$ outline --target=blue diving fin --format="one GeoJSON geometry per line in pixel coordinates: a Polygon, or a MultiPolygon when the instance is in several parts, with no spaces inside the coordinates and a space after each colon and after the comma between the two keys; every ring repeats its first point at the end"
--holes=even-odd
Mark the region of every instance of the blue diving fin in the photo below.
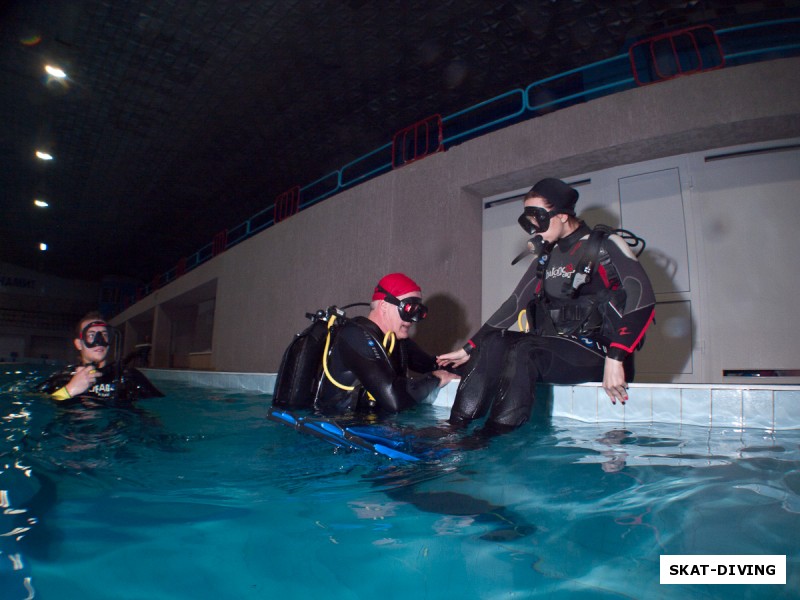
{"type": "Polygon", "coordinates": [[[402,434],[385,427],[368,425],[364,426],[343,427],[332,421],[321,418],[311,417],[297,417],[288,411],[270,406],[267,417],[271,420],[293,428],[298,431],[312,435],[337,447],[353,450],[359,450],[382,455],[394,459],[412,462],[421,460],[407,451],[407,441],[402,438],[402,434]]]}

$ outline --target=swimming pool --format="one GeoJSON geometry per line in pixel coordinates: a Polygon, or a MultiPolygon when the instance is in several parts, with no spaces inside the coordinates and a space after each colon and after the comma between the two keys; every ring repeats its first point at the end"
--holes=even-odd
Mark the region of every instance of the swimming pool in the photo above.
{"type": "MultiPolygon", "coordinates": [[[[560,418],[492,440],[488,447],[449,451],[431,464],[405,464],[362,453],[335,453],[330,445],[264,419],[269,399],[262,394],[209,389],[173,382],[158,382],[167,397],[140,402],[136,410],[70,411],[21,390],[28,371],[0,375],[0,414],[2,418],[0,494],[0,597],[58,599],[186,599],[323,597],[336,599],[481,598],[793,598],[800,589],[800,432],[700,428],[675,425],[595,425],[560,418]],[[659,586],[659,557],[663,554],[787,554],[787,586],[659,586]]],[[[397,420],[399,425],[421,427],[448,415],[442,408],[424,407],[397,420]]]]}

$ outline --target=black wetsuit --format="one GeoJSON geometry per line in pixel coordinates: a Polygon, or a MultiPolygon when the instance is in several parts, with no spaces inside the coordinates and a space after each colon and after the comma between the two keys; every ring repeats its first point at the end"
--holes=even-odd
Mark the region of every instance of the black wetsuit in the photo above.
{"type": "Polygon", "coordinates": [[[376,324],[365,317],[357,316],[338,327],[328,353],[328,369],[334,380],[345,386],[355,386],[350,391],[339,388],[323,373],[319,382],[316,398],[316,408],[324,414],[337,414],[358,410],[375,410],[381,412],[397,412],[412,407],[424,399],[439,386],[439,379],[430,372],[436,369],[435,357],[429,355],[410,339],[397,340],[393,351],[389,355],[382,345],[384,334],[376,324]],[[426,374],[414,379],[408,377],[408,369],[426,374]],[[370,400],[368,393],[374,398],[370,400]]]}
{"type": "MultiPolygon", "coordinates": [[[[98,369],[101,374],[96,380],[94,385],[84,392],[75,397],[81,400],[99,401],[106,404],[117,402],[125,403],[145,398],[164,396],[149,380],[145,375],[135,368],[126,368],[119,379],[115,376],[116,367],[112,362],[98,369]]],[[[55,373],[37,386],[37,391],[52,394],[69,383],[78,365],[70,365],[60,372],[55,373]]]]}
{"type": "Polygon", "coordinates": [[[615,235],[602,237],[595,270],[590,280],[579,288],[574,298],[570,289],[574,271],[584,254],[591,230],[583,222],[576,231],[559,241],[551,251],[534,260],[509,298],[469,341],[474,349],[456,396],[450,419],[457,427],[484,416],[491,407],[486,426],[499,432],[520,426],[531,416],[536,382],[563,384],[602,381],[606,355],[624,362],[628,382],[633,378],[632,354],[643,342],[644,335],[654,316],[655,297],[648,276],[623,239],[615,235]],[[520,312],[526,309],[532,333],[510,332],[506,329],[516,323],[520,312]]]}

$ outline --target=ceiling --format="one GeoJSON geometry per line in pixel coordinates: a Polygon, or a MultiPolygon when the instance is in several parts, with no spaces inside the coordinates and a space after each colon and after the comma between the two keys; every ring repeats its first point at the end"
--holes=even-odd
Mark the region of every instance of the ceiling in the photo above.
{"type": "Polygon", "coordinates": [[[0,3],[0,158],[0,261],[70,278],[98,281],[107,276],[125,276],[148,282],[209,242],[215,233],[235,226],[272,204],[277,195],[296,185],[304,186],[390,141],[394,132],[434,113],[447,115],[547,76],[622,53],[632,39],[696,23],[753,21],[798,1],[674,0],[514,0],[378,0],[148,0],[26,0],[0,3]],[[47,62],[60,66],[69,77],[59,82],[44,74],[47,62]],[[33,157],[36,149],[48,150],[56,159],[45,163],[33,157]],[[47,199],[50,208],[35,208],[33,198],[47,199]],[[42,240],[48,244],[47,252],[37,250],[42,240]]]}

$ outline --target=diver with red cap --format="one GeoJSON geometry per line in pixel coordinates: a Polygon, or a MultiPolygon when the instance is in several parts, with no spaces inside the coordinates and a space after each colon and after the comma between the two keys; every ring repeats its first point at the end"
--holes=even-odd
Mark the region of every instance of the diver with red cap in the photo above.
{"type": "Polygon", "coordinates": [[[457,367],[467,362],[451,412],[450,423],[459,428],[490,413],[484,429],[488,434],[504,433],[522,425],[530,418],[537,383],[567,384],[600,381],[612,403],[628,401],[627,385],[633,378],[633,352],[641,346],[646,331],[654,317],[655,296],[649,278],[623,235],[644,242],[629,232],[598,226],[592,229],[576,216],[575,207],[580,193],[560,180],[548,177],[538,182],[526,195],[519,224],[531,236],[529,247],[536,256],[512,294],[467,343],[462,349],[439,356],[436,361],[440,367],[457,367]],[[522,312],[527,317],[530,333],[507,331],[514,323],[522,323],[522,312]]]}
{"type": "Polygon", "coordinates": [[[108,401],[129,401],[141,398],[164,396],[141,372],[134,368],[126,368],[124,358],[118,364],[107,360],[114,331],[105,321],[99,312],[91,312],[83,317],[77,324],[73,343],[79,354],[80,362],[52,375],[37,387],[38,391],[49,394],[55,400],[61,402],[77,399],[86,399],[108,401]]]}
{"type": "Polygon", "coordinates": [[[383,277],[375,287],[368,315],[349,318],[338,328],[325,358],[323,373],[320,377],[316,394],[315,408],[324,414],[338,414],[350,411],[370,410],[393,413],[412,407],[457,376],[437,366],[435,357],[422,350],[409,336],[411,326],[427,317],[427,307],[422,303],[421,287],[404,273],[392,273],[383,277]],[[408,370],[425,374],[416,378],[409,378],[408,370]]]}

